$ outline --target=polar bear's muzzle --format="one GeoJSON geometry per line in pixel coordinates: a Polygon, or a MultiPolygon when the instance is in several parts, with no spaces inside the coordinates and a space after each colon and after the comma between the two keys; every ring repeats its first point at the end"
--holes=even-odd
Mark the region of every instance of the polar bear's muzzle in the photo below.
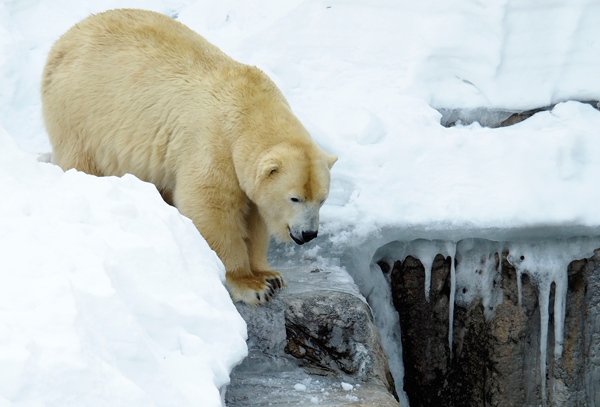
{"type": "Polygon", "coordinates": [[[302,231],[300,235],[301,236],[295,236],[292,232],[290,228],[288,227],[289,234],[293,241],[299,245],[302,245],[312,240],[317,237],[318,233],[318,231],[302,231]]]}
{"type": "Polygon", "coordinates": [[[296,244],[301,245],[310,241],[317,237],[319,226],[319,212],[320,206],[318,203],[308,202],[293,205],[296,211],[295,216],[291,216],[288,221],[288,232],[290,237],[296,244]]]}

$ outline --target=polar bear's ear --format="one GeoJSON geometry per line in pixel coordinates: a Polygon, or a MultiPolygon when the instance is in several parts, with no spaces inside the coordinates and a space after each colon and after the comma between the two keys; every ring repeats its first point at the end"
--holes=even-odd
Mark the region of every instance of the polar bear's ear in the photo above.
{"type": "Polygon", "coordinates": [[[328,155],[327,153],[326,157],[327,163],[330,170],[334,164],[338,159],[338,157],[334,155],[328,155]]]}
{"type": "Polygon", "coordinates": [[[276,173],[281,167],[281,162],[275,158],[271,158],[263,162],[260,174],[263,178],[266,178],[276,173]]]}

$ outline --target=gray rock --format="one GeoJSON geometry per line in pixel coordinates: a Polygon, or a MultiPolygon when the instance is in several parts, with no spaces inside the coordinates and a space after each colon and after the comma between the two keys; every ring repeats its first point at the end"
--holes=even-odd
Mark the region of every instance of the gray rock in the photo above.
{"type": "MultiPolygon", "coordinates": [[[[451,127],[459,123],[463,125],[468,125],[477,122],[484,127],[494,128],[511,126],[525,120],[539,112],[552,110],[556,105],[550,105],[523,111],[498,109],[480,108],[465,109],[461,108],[456,109],[442,108],[437,109],[442,115],[440,122],[444,127],[451,127]]],[[[600,102],[596,101],[580,101],[578,102],[588,104],[598,109],[600,108],[600,102]]]]}
{"type": "Polygon", "coordinates": [[[286,278],[288,286],[278,292],[267,306],[254,308],[241,304],[236,305],[238,310],[247,323],[249,355],[232,373],[231,382],[226,391],[226,404],[230,407],[309,405],[334,406],[399,406],[394,397],[394,384],[373,318],[368,305],[348,275],[340,269],[324,270],[279,269],[286,278]],[[352,386],[347,385],[345,390],[342,386],[342,381],[352,386]]]}

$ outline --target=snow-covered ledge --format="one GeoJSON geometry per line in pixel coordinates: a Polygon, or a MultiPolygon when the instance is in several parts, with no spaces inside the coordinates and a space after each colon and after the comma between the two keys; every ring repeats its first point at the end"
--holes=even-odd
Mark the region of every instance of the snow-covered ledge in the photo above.
{"type": "MultiPolygon", "coordinates": [[[[402,385],[406,383],[402,345],[404,341],[397,302],[400,288],[394,293],[392,280],[402,274],[401,264],[413,258],[423,272],[420,280],[423,304],[437,301],[431,297],[440,296],[433,287],[432,272],[441,260],[448,266],[442,283],[438,282],[438,292],[445,284],[445,320],[441,323],[439,315],[433,322],[439,327],[430,338],[419,337],[419,341],[436,341],[442,331],[446,341],[438,346],[444,347],[446,371],[451,374],[452,355],[460,355],[466,335],[482,336],[482,332],[464,329],[465,319],[454,320],[473,307],[481,307],[486,331],[499,317],[495,313],[514,293],[515,311],[537,315],[528,319],[511,313],[506,322],[517,323],[527,319],[529,335],[526,354],[530,355],[521,368],[535,372],[526,377],[530,384],[521,383],[523,388],[531,389],[527,395],[523,391],[511,395],[517,402],[558,403],[563,399],[591,399],[600,393],[590,381],[586,386],[583,377],[565,379],[559,364],[564,362],[565,316],[578,310],[568,310],[568,303],[574,306],[569,289],[569,269],[573,261],[592,259],[585,275],[592,277],[586,284],[597,285],[600,280],[600,269],[594,267],[594,251],[600,247],[600,228],[572,224],[523,228],[492,229],[427,227],[401,228],[385,228],[351,244],[337,245],[331,236],[304,248],[280,247],[271,251],[273,258],[281,257],[296,263],[309,263],[319,267],[340,266],[348,271],[371,307],[387,353],[401,404],[408,405],[408,398],[402,385]],[[509,278],[514,284],[514,292],[507,289],[509,278]],[[548,381],[539,379],[548,373],[548,381]],[[459,342],[460,350],[453,342],[459,342]],[[569,388],[567,383],[578,388],[569,388]]],[[[574,362],[580,369],[596,376],[600,374],[594,360],[581,357],[574,362]]],[[[414,391],[423,392],[428,384],[420,378],[414,391]]],[[[591,307],[590,302],[599,301],[590,296],[582,307],[591,307]]],[[[600,350],[600,343],[587,344],[600,350]]],[[[411,306],[418,309],[420,303],[416,300],[411,306]]],[[[422,324],[433,324],[425,318],[422,324]]],[[[468,360],[468,356],[462,355],[462,360],[468,360]]],[[[408,383],[415,385],[415,378],[408,383]]],[[[487,331],[488,337],[495,335],[487,331]]]]}

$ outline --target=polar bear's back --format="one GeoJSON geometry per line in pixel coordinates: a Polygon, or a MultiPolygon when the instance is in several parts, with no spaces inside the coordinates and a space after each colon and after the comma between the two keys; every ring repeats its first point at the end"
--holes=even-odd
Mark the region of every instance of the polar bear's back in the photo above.
{"type": "Polygon", "coordinates": [[[179,66],[183,68],[189,67],[190,63],[197,69],[197,60],[203,61],[201,66],[207,66],[212,62],[217,64],[225,61],[229,63],[231,59],[209,42],[186,26],[165,15],[151,11],[136,9],[116,9],[90,16],[74,26],[61,37],[57,44],[63,43],[67,48],[74,47],[107,48],[115,52],[127,51],[129,56],[140,58],[147,63],[152,60],[159,65],[161,60],[168,59],[166,66],[179,66]]]}
{"type": "Polygon", "coordinates": [[[64,169],[72,168],[98,175],[120,175],[131,173],[162,188],[172,185],[179,159],[186,154],[181,149],[190,142],[186,128],[208,126],[210,119],[203,123],[203,111],[206,118],[211,118],[210,107],[202,105],[211,98],[203,97],[202,92],[210,93],[209,73],[225,66],[242,66],[186,26],[162,14],[141,10],[128,9],[109,11],[89,17],[73,27],[56,42],[49,54],[42,80],[42,96],[45,124],[53,146],[55,162],[64,169]],[[190,119],[201,122],[191,124],[190,119]]]}

